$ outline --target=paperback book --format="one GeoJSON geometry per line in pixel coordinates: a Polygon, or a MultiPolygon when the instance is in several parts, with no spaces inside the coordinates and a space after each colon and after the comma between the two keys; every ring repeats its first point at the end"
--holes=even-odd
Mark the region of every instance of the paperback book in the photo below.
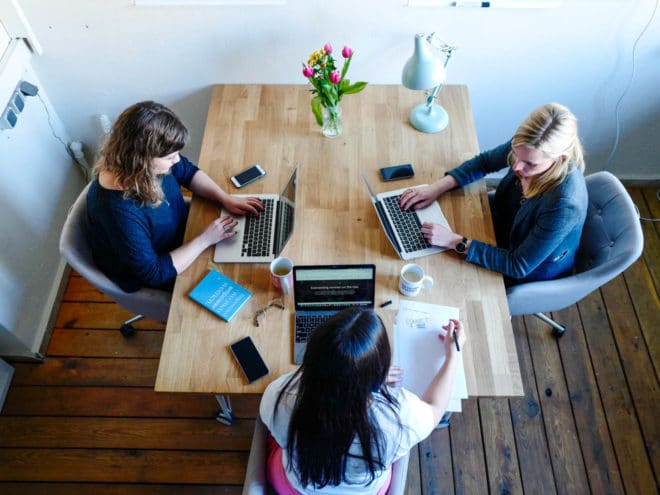
{"type": "Polygon", "coordinates": [[[189,294],[189,297],[224,320],[229,322],[232,318],[252,295],[252,293],[243,287],[219,272],[212,268],[189,294]]]}

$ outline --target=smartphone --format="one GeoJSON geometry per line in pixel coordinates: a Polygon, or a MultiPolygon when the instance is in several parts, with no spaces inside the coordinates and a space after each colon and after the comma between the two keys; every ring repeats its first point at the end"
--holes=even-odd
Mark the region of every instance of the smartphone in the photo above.
{"type": "Polygon", "coordinates": [[[241,188],[253,182],[266,175],[266,173],[263,169],[258,163],[245,170],[231,177],[231,181],[237,188],[241,188]]]}
{"type": "Polygon", "coordinates": [[[254,344],[250,336],[248,336],[230,345],[231,351],[239,365],[248,382],[252,383],[258,379],[268,374],[269,370],[266,364],[254,344]]]}
{"type": "Polygon", "coordinates": [[[414,176],[414,172],[411,164],[401,164],[403,165],[398,165],[380,168],[380,173],[383,181],[387,181],[410,178],[414,176]]]}

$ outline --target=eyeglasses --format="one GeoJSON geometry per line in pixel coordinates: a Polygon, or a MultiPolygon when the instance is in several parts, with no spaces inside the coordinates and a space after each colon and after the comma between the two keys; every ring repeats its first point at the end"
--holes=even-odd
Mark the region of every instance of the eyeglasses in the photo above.
{"type": "Polygon", "coordinates": [[[255,312],[253,322],[255,327],[259,327],[259,317],[265,313],[270,308],[274,306],[284,311],[285,306],[281,298],[277,298],[272,300],[264,307],[260,309],[255,312]]]}

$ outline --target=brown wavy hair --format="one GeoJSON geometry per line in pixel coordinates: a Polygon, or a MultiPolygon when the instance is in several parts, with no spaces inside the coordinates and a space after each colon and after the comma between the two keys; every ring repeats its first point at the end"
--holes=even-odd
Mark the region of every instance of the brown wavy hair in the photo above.
{"type": "Polygon", "coordinates": [[[160,177],[152,171],[151,163],[152,159],[162,157],[181,150],[187,142],[188,130],[173,111],[161,104],[151,101],[144,101],[135,104],[124,110],[117,119],[101,151],[101,157],[94,168],[94,176],[98,177],[101,172],[106,171],[112,173],[123,189],[125,198],[134,200],[143,205],[157,206],[164,200],[160,177]]]}
{"type": "MultiPolygon", "coordinates": [[[[518,128],[512,139],[512,147],[523,146],[536,149],[555,161],[547,171],[531,178],[530,186],[525,194],[525,198],[530,198],[544,192],[557,184],[561,183],[576,167],[583,171],[585,167],[582,145],[578,135],[577,119],[569,109],[559,103],[548,103],[532,111],[522,124],[518,128]]],[[[511,167],[514,163],[513,152],[509,152],[508,162],[511,167]]]]}

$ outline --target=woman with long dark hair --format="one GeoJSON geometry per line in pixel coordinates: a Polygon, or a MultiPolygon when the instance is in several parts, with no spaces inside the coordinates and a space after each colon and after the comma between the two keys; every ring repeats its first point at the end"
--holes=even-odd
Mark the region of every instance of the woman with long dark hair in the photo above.
{"type": "Polygon", "coordinates": [[[123,111],[114,124],[94,170],[94,178],[87,193],[87,234],[95,262],[105,274],[127,292],[133,292],[144,286],[171,290],[177,274],[182,272],[209,246],[235,235],[236,221],[228,216],[214,220],[198,235],[184,244],[183,240],[188,211],[181,192],[182,186],[203,197],[216,202],[235,215],[256,214],[264,208],[259,199],[253,197],[241,198],[229,195],[206,174],[180,154],[188,138],[188,130],[173,111],[161,104],[151,101],[143,101],[129,107],[123,111]]]}
{"type": "MultiPolygon", "coordinates": [[[[428,436],[440,420],[447,407],[458,357],[453,337],[454,331],[461,347],[465,339],[460,321],[452,320],[444,327],[448,336],[443,336],[445,361],[421,399],[403,388],[389,386],[388,379],[391,363],[391,352],[388,337],[382,321],[373,311],[349,307],[323,323],[311,335],[301,367],[297,371],[282,376],[270,384],[264,393],[260,407],[260,415],[271,434],[268,467],[269,481],[280,494],[313,493],[350,493],[379,494],[386,492],[389,483],[392,464],[412,447],[428,436]]],[[[442,354],[439,341],[438,356],[442,354]]]]}

